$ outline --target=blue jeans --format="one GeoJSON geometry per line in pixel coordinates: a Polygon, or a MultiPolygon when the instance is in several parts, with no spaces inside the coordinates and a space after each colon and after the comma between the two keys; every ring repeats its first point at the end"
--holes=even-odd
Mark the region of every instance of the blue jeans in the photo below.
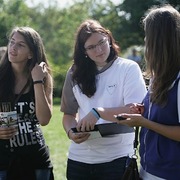
{"type": "Polygon", "coordinates": [[[36,169],[35,172],[36,180],[50,180],[50,178],[51,170],[49,169],[36,169]]]}
{"type": "Polygon", "coordinates": [[[119,158],[110,162],[97,164],[88,164],[80,162],[75,161],[68,159],[67,166],[67,173],[66,175],[68,180],[120,180],[125,170],[126,163],[127,159],[127,157],[121,157],[123,158],[119,158]]]}
{"type": "Polygon", "coordinates": [[[6,180],[6,173],[8,172],[4,171],[0,171],[0,180],[6,180]]]}
{"type": "MultiPolygon", "coordinates": [[[[36,169],[35,172],[36,180],[49,180],[50,178],[51,170],[49,169],[36,169]]],[[[0,180],[6,180],[7,171],[0,171],[0,180]]]]}

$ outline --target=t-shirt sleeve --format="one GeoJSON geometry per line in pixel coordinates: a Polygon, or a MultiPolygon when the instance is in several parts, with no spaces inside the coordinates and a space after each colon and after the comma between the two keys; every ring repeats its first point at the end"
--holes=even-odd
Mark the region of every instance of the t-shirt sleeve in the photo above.
{"type": "Polygon", "coordinates": [[[78,104],[74,95],[73,90],[73,86],[74,84],[72,80],[72,72],[71,68],[70,68],[67,73],[66,76],[65,81],[63,87],[61,99],[61,103],[60,110],[65,113],[67,114],[71,114],[73,115],[77,113],[78,108],[78,104]]]}
{"type": "Polygon", "coordinates": [[[141,103],[145,96],[147,92],[145,82],[140,68],[138,64],[136,63],[131,63],[128,68],[126,72],[125,80],[124,85],[124,91],[123,91],[125,99],[124,98],[124,102],[125,104],[134,103],[141,103]]]}

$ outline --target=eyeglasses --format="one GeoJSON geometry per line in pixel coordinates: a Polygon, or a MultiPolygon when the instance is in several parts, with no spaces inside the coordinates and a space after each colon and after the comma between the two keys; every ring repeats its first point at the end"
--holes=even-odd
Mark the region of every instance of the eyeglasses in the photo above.
{"type": "Polygon", "coordinates": [[[91,45],[85,48],[86,51],[95,51],[96,49],[96,47],[100,46],[98,47],[102,48],[106,45],[107,45],[108,38],[107,37],[103,39],[98,42],[99,43],[95,45],[91,45]]]}

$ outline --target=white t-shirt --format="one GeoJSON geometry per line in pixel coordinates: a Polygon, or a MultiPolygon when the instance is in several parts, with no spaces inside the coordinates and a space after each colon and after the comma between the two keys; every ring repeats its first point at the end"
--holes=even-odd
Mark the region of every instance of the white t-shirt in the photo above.
{"type": "MultiPolygon", "coordinates": [[[[107,108],[124,106],[127,104],[135,102],[141,103],[146,93],[146,88],[144,80],[140,69],[137,63],[133,62],[133,61],[121,58],[117,58],[106,70],[104,70],[97,75],[97,88],[96,92],[93,97],[89,98],[83,94],[77,84],[72,83],[70,76],[70,70],[68,73],[67,78],[65,82],[62,95],[61,110],[65,113],[76,113],[78,110],[78,116],[81,120],[92,108],[101,107],[107,108]]],[[[69,159],[82,162],[91,164],[108,162],[121,157],[130,155],[133,153],[133,149],[134,133],[126,133],[112,136],[88,140],[80,144],[77,144],[72,141],[69,150],[69,159]]],[[[107,123],[110,122],[99,118],[98,123],[107,123]]]]}

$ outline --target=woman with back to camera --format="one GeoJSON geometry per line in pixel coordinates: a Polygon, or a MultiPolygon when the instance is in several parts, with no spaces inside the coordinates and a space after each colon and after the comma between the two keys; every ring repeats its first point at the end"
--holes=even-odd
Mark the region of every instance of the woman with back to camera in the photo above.
{"type": "Polygon", "coordinates": [[[3,110],[10,111],[17,111],[17,126],[0,127],[0,180],[12,179],[40,180],[48,180],[53,179],[52,166],[49,155],[49,151],[47,147],[41,130],[40,125],[44,126],[49,123],[52,113],[52,80],[51,73],[46,56],[42,40],[39,34],[33,29],[29,27],[18,27],[13,29],[9,36],[9,40],[6,52],[0,63],[0,103],[1,113],[3,110]],[[7,109],[8,104],[9,108],[7,109]]]}
{"type": "Polygon", "coordinates": [[[143,102],[144,106],[136,104],[132,108],[132,112],[142,114],[124,114],[122,115],[129,119],[118,123],[126,124],[130,126],[142,126],[140,134],[140,153],[141,161],[140,159],[141,167],[140,174],[143,180],[180,180],[180,158],[179,154],[180,150],[180,102],[178,103],[180,99],[180,21],[180,15],[178,11],[170,5],[163,5],[165,6],[151,8],[143,20],[145,32],[145,45],[146,49],[145,54],[148,70],[151,74],[151,78],[149,90],[143,102]]]}
{"type": "Polygon", "coordinates": [[[85,20],[79,27],[77,33],[74,52],[74,63],[67,73],[63,89],[61,103],[61,111],[64,112],[63,121],[64,128],[71,142],[68,158],[67,169],[67,180],[74,180],[87,179],[92,180],[120,180],[124,172],[127,158],[133,153],[133,148],[134,132],[126,133],[126,130],[124,133],[108,137],[92,139],[87,131],[92,130],[96,124],[108,123],[107,119],[115,120],[113,115],[120,111],[121,112],[129,112],[129,107],[134,100],[141,102],[146,92],[145,84],[138,64],[132,61],[118,57],[119,47],[116,43],[110,31],[105,28],[98,22],[94,20],[85,20]],[[82,131],[82,133],[78,134],[73,133],[71,129],[72,127],[76,127],[78,131],[82,131]]]}

